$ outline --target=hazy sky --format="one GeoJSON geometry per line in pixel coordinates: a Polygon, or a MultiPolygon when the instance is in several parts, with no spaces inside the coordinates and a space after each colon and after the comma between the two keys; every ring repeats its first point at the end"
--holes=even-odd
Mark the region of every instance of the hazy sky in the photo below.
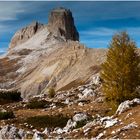
{"type": "Polygon", "coordinates": [[[136,42],[139,48],[140,46],[140,2],[93,2],[95,1],[89,2],[63,2],[65,1],[57,2],[40,2],[42,1],[36,2],[22,2],[0,2],[0,53],[6,51],[10,42],[11,38],[16,31],[34,21],[39,21],[43,23],[47,24],[48,20],[48,15],[51,9],[58,7],[64,7],[69,9],[72,11],[76,26],[80,34],[80,41],[88,47],[97,48],[95,47],[102,48],[108,47],[109,42],[111,39],[112,35],[118,31],[127,31],[130,35],[136,42]]]}

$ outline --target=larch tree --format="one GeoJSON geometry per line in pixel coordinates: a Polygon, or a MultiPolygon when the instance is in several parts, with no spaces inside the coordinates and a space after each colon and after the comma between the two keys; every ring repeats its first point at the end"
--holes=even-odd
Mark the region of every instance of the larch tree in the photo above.
{"type": "Polygon", "coordinates": [[[139,66],[140,58],[137,52],[137,48],[135,43],[134,41],[130,39],[129,35],[125,32],[120,32],[122,33],[116,34],[114,35],[110,44],[109,49],[107,53],[107,57],[105,62],[102,65],[101,78],[103,81],[102,89],[105,94],[107,101],[110,101],[114,103],[114,104],[118,104],[126,100],[136,98],[134,97],[138,97],[138,92],[137,94],[136,90],[140,83],[140,68],[139,66]]]}

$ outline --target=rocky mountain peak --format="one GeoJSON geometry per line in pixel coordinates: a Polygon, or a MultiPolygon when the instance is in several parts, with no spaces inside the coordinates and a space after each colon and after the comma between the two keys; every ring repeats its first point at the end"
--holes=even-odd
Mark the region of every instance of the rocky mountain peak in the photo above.
{"type": "Polygon", "coordinates": [[[23,43],[33,36],[34,35],[44,27],[44,25],[36,21],[33,22],[29,25],[28,26],[23,28],[15,33],[15,34],[12,39],[10,44],[9,49],[14,48],[14,47],[23,43]]]}
{"type": "Polygon", "coordinates": [[[50,32],[55,36],[59,36],[63,37],[67,40],[70,40],[79,41],[79,33],[78,33],[76,28],[74,24],[74,20],[72,14],[72,12],[68,9],[66,9],[61,7],[59,8],[53,9],[50,14],[49,16],[49,20],[48,24],[50,32]]]}
{"type": "MultiPolygon", "coordinates": [[[[45,31],[41,33],[40,32],[40,36],[44,35],[43,36],[36,39],[35,40],[42,43],[39,43],[42,44],[43,40],[44,37],[44,40],[49,40],[51,43],[53,39],[66,41],[69,40],[75,41],[79,41],[79,33],[78,33],[76,28],[74,24],[74,20],[72,14],[72,12],[68,9],[66,9],[61,7],[59,8],[53,9],[50,13],[49,17],[48,24],[47,26],[35,21],[29,25],[16,32],[14,36],[12,38],[9,46],[9,50],[10,50],[16,47],[17,45],[19,49],[19,47],[22,44],[26,42],[31,38],[37,33],[43,30],[45,31]]],[[[27,44],[24,46],[28,46],[27,44]]],[[[41,45],[37,45],[39,46],[41,45]]]]}

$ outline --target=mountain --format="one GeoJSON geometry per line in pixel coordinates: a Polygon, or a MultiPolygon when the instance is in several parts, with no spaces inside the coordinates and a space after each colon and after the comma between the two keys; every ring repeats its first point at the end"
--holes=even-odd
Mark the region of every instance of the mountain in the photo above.
{"type": "Polygon", "coordinates": [[[103,61],[105,57],[106,51],[105,49],[91,49],[87,48],[79,42],[79,34],[74,24],[74,20],[71,11],[64,8],[58,8],[52,10],[49,16],[48,24],[44,25],[38,22],[34,22],[26,27],[23,28],[16,32],[14,36],[12,37],[7,54],[0,59],[0,88],[13,89],[17,89],[21,92],[23,97],[29,97],[38,94],[45,93],[49,87],[54,87],[57,91],[60,90],[69,89],[75,86],[83,84],[94,74],[100,70],[100,65],[103,61]]]}
{"type": "Polygon", "coordinates": [[[123,102],[115,108],[107,102],[105,94],[101,91],[102,83],[99,73],[101,69],[101,64],[106,58],[107,49],[91,49],[87,47],[79,42],[79,34],[75,26],[71,11],[63,8],[58,8],[51,11],[48,24],[45,25],[38,22],[34,22],[18,31],[15,34],[11,40],[9,47],[8,52],[0,57],[0,135],[0,139],[36,139],[40,140],[45,139],[111,139],[140,139],[140,123],[139,119],[140,115],[140,99],[136,98],[129,100],[123,102]],[[21,98],[20,93],[21,93],[23,98],[21,98]]]}

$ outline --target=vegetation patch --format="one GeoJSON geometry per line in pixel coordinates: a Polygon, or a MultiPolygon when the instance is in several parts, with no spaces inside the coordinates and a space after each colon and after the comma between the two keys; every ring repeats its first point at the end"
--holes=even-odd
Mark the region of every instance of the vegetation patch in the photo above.
{"type": "Polygon", "coordinates": [[[59,107],[65,107],[66,105],[64,103],[60,102],[55,102],[55,105],[59,107]]]}
{"type": "Polygon", "coordinates": [[[26,104],[27,108],[32,109],[38,109],[45,108],[51,103],[47,102],[49,101],[41,100],[34,99],[32,100],[28,103],[27,102],[27,106],[26,104]]]}
{"type": "Polygon", "coordinates": [[[11,102],[20,101],[21,99],[21,93],[17,91],[0,91],[0,104],[3,104],[11,102]]]}
{"type": "Polygon", "coordinates": [[[70,118],[66,116],[64,116],[61,114],[55,116],[51,115],[50,116],[48,115],[40,116],[36,116],[27,118],[26,122],[29,124],[33,125],[35,128],[47,128],[45,127],[53,128],[58,127],[62,128],[66,126],[67,122],[70,118]]]}
{"type": "Polygon", "coordinates": [[[56,92],[55,92],[54,88],[49,88],[48,91],[48,96],[49,98],[53,98],[55,96],[56,92]]]}
{"type": "Polygon", "coordinates": [[[11,111],[7,111],[9,112],[0,112],[0,120],[3,120],[13,118],[15,117],[13,112],[11,111]]]}

